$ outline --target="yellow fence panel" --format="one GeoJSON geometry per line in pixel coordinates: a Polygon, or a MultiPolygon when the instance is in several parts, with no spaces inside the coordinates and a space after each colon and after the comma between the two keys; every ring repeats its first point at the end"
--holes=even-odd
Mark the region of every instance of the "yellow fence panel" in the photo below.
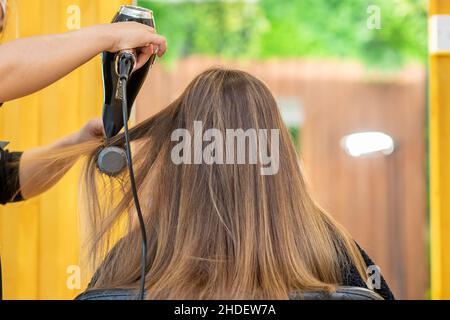
{"type": "MultiPolygon", "coordinates": [[[[70,288],[66,285],[71,266],[79,266],[80,241],[77,205],[79,168],[75,168],[53,189],[40,197],[23,203],[9,205],[0,208],[0,253],[2,258],[4,295],[4,299],[73,299],[83,288],[70,288]]],[[[12,141],[9,150],[21,150],[50,143],[77,130],[90,119],[100,115],[103,91],[102,87],[100,58],[97,57],[78,70],[46,89],[30,96],[7,103],[0,110],[0,140],[12,141]]],[[[109,23],[119,6],[132,2],[125,0],[9,0],[7,27],[2,42],[21,37],[70,31],[73,24],[71,19],[79,8],[81,27],[99,23],[109,23]]],[[[83,279],[84,285],[87,279],[83,279]]]]}
{"type": "MultiPolygon", "coordinates": [[[[430,58],[430,157],[431,199],[431,291],[433,299],[450,299],[450,180],[450,92],[449,88],[450,82],[450,54],[432,54],[430,58]]],[[[444,0],[430,0],[430,17],[440,14],[450,15],[450,1],[444,0]]]]}

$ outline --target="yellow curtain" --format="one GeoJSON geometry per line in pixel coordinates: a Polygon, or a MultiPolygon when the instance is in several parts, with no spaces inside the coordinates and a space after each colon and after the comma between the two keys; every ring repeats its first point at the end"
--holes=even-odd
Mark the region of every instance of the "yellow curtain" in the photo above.
{"type": "MultiPolygon", "coordinates": [[[[79,265],[80,242],[79,227],[77,212],[79,168],[75,168],[53,189],[40,197],[23,203],[9,205],[0,208],[0,252],[2,260],[4,299],[72,299],[82,291],[87,279],[83,279],[81,288],[77,289],[73,278],[79,265]]],[[[49,143],[79,129],[86,121],[101,114],[102,88],[100,59],[97,57],[73,73],[39,93],[5,104],[0,111],[0,140],[6,140],[11,142],[9,149],[17,151],[49,143]]],[[[77,12],[79,8],[81,26],[110,22],[119,5],[132,2],[125,0],[8,0],[7,27],[1,41],[3,42],[20,37],[65,32],[76,25],[77,12]]]]}

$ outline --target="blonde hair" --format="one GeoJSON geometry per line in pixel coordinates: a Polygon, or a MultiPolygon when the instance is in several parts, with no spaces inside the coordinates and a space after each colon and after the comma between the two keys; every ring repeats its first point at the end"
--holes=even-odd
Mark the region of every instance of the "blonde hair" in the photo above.
{"type": "Polygon", "coordinates": [[[5,0],[0,0],[0,9],[2,13],[2,21],[1,19],[2,24],[0,26],[0,39],[1,39],[3,31],[4,31],[6,24],[7,5],[7,1],[5,0]]]}
{"type": "MultiPolygon", "coordinates": [[[[354,241],[338,223],[315,203],[308,192],[290,135],[283,123],[273,96],[261,81],[242,71],[214,68],[202,73],[192,81],[182,95],[162,111],[130,130],[131,139],[136,142],[134,157],[136,179],[148,235],[148,245],[146,283],[147,297],[153,299],[287,299],[290,293],[311,290],[330,291],[343,282],[342,275],[348,265],[355,265],[362,279],[366,279],[364,261],[354,241]],[[192,131],[193,121],[202,121],[205,128],[230,129],[237,128],[280,129],[279,172],[271,176],[261,176],[258,165],[244,164],[191,164],[175,165],[171,160],[171,134],[175,129],[184,128],[192,131]]],[[[92,288],[137,288],[140,272],[140,234],[133,215],[134,205],[126,171],[116,179],[100,174],[96,166],[96,156],[104,145],[123,146],[124,136],[120,135],[109,141],[88,146],[89,154],[83,177],[84,206],[89,216],[91,236],[91,258],[99,270],[92,288]],[[117,229],[123,226],[124,218],[126,227],[124,237],[115,244],[117,229]]]]}

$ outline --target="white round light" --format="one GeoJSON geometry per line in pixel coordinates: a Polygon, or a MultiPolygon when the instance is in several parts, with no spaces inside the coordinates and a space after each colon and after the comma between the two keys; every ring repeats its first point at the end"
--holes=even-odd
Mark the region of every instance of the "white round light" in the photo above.
{"type": "Polygon", "coordinates": [[[346,152],[350,155],[354,157],[358,157],[371,154],[377,153],[381,153],[385,155],[389,155],[394,151],[395,147],[394,141],[392,137],[382,132],[360,132],[348,135],[342,138],[341,145],[346,152]]]}

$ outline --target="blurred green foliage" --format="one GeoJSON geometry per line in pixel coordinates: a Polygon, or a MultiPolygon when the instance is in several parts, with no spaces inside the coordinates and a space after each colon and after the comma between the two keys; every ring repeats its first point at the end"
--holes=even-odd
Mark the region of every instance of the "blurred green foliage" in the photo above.
{"type": "Polygon", "coordinates": [[[170,49],[168,57],[174,59],[192,54],[204,54],[238,58],[261,59],[279,57],[302,57],[347,59],[361,61],[372,67],[387,69],[395,69],[409,62],[425,63],[427,54],[427,0],[252,0],[243,1],[185,0],[140,0],[137,4],[150,8],[154,11],[159,32],[168,38],[170,49]],[[368,9],[373,4],[381,9],[381,29],[370,30],[367,26],[367,22],[371,15],[368,9]]]}

